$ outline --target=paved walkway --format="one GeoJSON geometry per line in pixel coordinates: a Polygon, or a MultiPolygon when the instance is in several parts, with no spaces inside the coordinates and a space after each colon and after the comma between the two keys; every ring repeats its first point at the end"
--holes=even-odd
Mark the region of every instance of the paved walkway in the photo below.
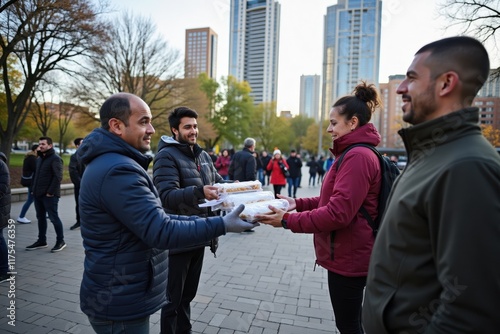
{"type": "MultiPolygon", "coordinates": [[[[332,310],[328,295],[326,271],[318,266],[314,271],[314,254],[311,235],[294,234],[289,231],[260,225],[254,233],[230,234],[221,237],[216,259],[207,249],[198,295],[192,304],[193,333],[229,334],[240,333],[270,334],[274,333],[293,334],[315,334],[336,333],[332,310]]],[[[15,264],[16,277],[14,284],[0,283],[0,333],[31,333],[35,334],[52,333],[93,333],[86,316],[79,309],[79,290],[82,274],[84,254],[80,232],[68,229],[74,222],[74,196],[62,196],[58,210],[63,222],[67,248],[57,254],[49,251],[55,243],[55,232],[50,222],[47,235],[49,248],[33,251],[25,251],[25,247],[37,240],[37,227],[33,205],[26,216],[34,222],[30,224],[15,224],[15,264]]],[[[302,187],[298,193],[299,197],[316,196],[320,187],[302,187]]],[[[159,311],[151,316],[151,334],[159,333],[159,311]]],[[[12,203],[12,218],[16,219],[23,203],[12,203]]],[[[304,174],[303,185],[307,183],[308,174],[304,174]]],[[[8,239],[6,228],[3,235],[8,239]]]]}

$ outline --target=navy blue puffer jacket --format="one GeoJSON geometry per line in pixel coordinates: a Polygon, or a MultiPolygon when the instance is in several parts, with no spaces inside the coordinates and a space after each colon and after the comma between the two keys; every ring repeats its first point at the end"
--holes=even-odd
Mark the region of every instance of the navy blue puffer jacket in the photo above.
{"type": "Polygon", "coordinates": [[[81,230],[85,252],[84,272],[80,293],[80,304],[82,311],[90,317],[106,320],[132,320],[152,314],[166,304],[167,266],[167,252],[161,250],[187,246],[209,240],[226,233],[222,217],[205,218],[182,216],[170,216],[164,212],[152,181],[147,173],[147,169],[150,159],[118,137],[99,127],[86,137],[76,154],[80,162],[87,166],[81,182],[80,199],[81,230]]]}

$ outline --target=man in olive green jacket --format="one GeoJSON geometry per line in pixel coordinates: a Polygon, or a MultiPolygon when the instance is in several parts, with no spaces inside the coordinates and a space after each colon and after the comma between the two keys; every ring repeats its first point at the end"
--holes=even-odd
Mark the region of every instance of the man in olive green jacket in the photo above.
{"type": "Polygon", "coordinates": [[[403,120],[414,125],[400,131],[408,154],[408,163],[394,186],[371,256],[363,312],[363,323],[366,333],[498,333],[500,329],[498,311],[500,304],[500,267],[497,262],[500,251],[500,156],[481,134],[478,109],[470,107],[473,99],[487,78],[489,71],[488,53],[477,40],[466,37],[453,37],[431,43],[419,50],[407,72],[406,78],[397,89],[403,100],[403,120]]]}

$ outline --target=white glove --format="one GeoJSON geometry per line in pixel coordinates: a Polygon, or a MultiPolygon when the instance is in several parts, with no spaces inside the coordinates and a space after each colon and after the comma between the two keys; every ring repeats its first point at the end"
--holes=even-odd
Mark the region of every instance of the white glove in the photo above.
{"type": "Polygon", "coordinates": [[[245,206],[241,203],[239,206],[223,217],[223,221],[227,232],[231,232],[238,233],[248,230],[260,225],[259,223],[252,223],[246,222],[239,218],[240,213],[244,210],[245,206]]]}

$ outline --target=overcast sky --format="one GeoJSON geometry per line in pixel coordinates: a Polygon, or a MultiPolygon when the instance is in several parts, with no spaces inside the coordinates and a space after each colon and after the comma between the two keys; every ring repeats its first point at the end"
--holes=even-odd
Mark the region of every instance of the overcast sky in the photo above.
{"type": "MultiPolygon", "coordinates": [[[[279,0],[281,7],[281,15],[277,111],[290,110],[294,114],[299,113],[300,75],[322,74],[323,22],[327,7],[337,3],[337,0],[279,0]]],[[[388,75],[405,74],[415,52],[424,44],[445,37],[456,35],[457,29],[446,28],[447,24],[446,20],[438,15],[437,4],[443,0],[383,0],[380,73],[379,82],[388,82],[388,75]]],[[[229,32],[229,16],[230,0],[111,0],[113,7],[118,10],[127,9],[152,19],[171,46],[184,54],[185,30],[192,28],[211,27],[219,36],[217,77],[226,76],[228,72],[229,32]]]]}

